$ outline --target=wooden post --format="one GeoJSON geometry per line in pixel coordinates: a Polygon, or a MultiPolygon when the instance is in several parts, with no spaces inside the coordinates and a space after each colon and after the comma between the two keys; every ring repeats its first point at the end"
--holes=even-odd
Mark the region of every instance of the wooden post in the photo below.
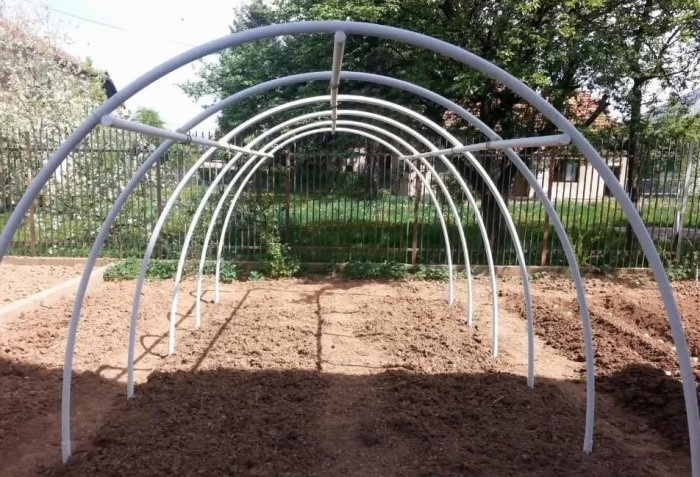
{"type": "MultiPolygon", "coordinates": [[[[31,256],[37,256],[36,224],[35,223],[35,201],[33,201],[28,211],[28,220],[30,239],[30,252],[31,256]]],[[[27,186],[31,183],[33,176],[32,159],[33,161],[32,146],[30,135],[27,131],[25,134],[25,139],[27,176],[27,186]]]]}
{"type": "MultiPolygon", "coordinates": [[[[546,266],[548,261],[548,246],[549,224],[549,214],[544,214],[543,235],[540,266],[546,266]]],[[[549,170],[546,193],[547,197],[551,200],[555,166],[557,161],[556,156],[556,149],[552,148],[550,153],[549,162],[549,170]]]]}
{"type": "Polygon", "coordinates": [[[289,244],[291,240],[290,233],[290,212],[291,170],[291,152],[287,150],[284,151],[285,161],[285,168],[286,172],[285,183],[285,242],[289,244]]]}
{"type": "Polygon", "coordinates": [[[416,175],[415,179],[414,209],[413,231],[412,244],[412,251],[411,264],[415,266],[417,262],[418,236],[418,214],[420,203],[422,191],[422,184],[416,175]]]}

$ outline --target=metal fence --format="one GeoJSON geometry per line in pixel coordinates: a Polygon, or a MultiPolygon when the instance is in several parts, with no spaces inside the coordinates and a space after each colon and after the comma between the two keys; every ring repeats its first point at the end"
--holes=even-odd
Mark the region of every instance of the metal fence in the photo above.
{"type": "MultiPolygon", "coordinates": [[[[280,155],[261,168],[243,194],[227,234],[224,249],[226,259],[261,259],[271,230],[303,261],[338,262],[361,260],[392,260],[409,263],[444,263],[446,252],[436,212],[409,172],[391,155],[361,140],[328,138],[295,144],[289,156],[280,155]]],[[[12,244],[11,253],[18,255],[85,256],[107,211],[133,172],[155,147],[154,139],[116,130],[97,130],[79,146],[52,179],[33,206],[12,244]]],[[[645,266],[643,254],[626,232],[626,220],[595,171],[570,147],[524,153],[531,168],[555,204],[581,263],[593,266],[645,266]]],[[[681,138],[663,140],[647,139],[635,146],[640,161],[637,206],[666,261],[696,260],[700,234],[700,188],[697,143],[681,138]]],[[[113,257],[140,257],[163,204],[204,149],[191,145],[177,145],[156,165],[127,202],[104,247],[103,255],[113,257]]],[[[36,132],[0,131],[0,227],[4,224],[30,179],[65,136],[65,132],[36,132]]],[[[566,261],[542,207],[522,177],[516,174],[507,188],[508,205],[522,241],[528,264],[557,265],[566,261]]],[[[196,174],[183,193],[164,228],[155,253],[161,258],[177,258],[190,220],[204,192],[229,156],[220,151],[196,174]]],[[[606,136],[592,141],[624,186],[629,180],[630,143],[606,136]]],[[[485,264],[484,249],[475,221],[454,181],[447,180],[456,200],[469,241],[473,264],[485,264]]],[[[497,232],[492,244],[498,264],[515,264],[515,252],[506,233],[497,232]]],[[[441,207],[449,223],[454,263],[464,263],[454,219],[445,203],[441,207]]],[[[199,246],[217,200],[223,190],[224,180],[208,205],[193,238],[199,246]]],[[[479,158],[487,168],[499,163],[497,153],[479,158]]],[[[218,219],[215,237],[219,234],[223,215],[218,219]]],[[[455,163],[468,176],[464,162],[455,163]]]]}

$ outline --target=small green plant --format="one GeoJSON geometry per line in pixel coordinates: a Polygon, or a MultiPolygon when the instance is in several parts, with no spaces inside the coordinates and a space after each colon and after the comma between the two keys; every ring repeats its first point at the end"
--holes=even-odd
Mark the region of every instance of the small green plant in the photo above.
{"type": "Polygon", "coordinates": [[[291,277],[297,275],[300,271],[300,264],[298,259],[291,254],[289,247],[283,244],[276,227],[270,227],[270,229],[261,231],[259,235],[266,255],[266,269],[270,277],[276,278],[283,277],[291,277]]]}
{"type": "Polygon", "coordinates": [[[235,263],[229,262],[225,262],[220,266],[220,271],[219,278],[222,283],[230,283],[238,278],[238,269],[235,263]]]}
{"type": "Polygon", "coordinates": [[[110,265],[106,268],[103,274],[103,279],[106,281],[116,281],[136,279],[138,277],[140,266],[140,261],[134,258],[130,258],[110,265]]]}
{"type": "Polygon", "coordinates": [[[698,267],[700,267],[700,251],[693,250],[691,253],[684,254],[679,262],[665,257],[666,264],[666,271],[670,280],[683,280],[695,278],[698,271],[698,267]]]}
{"type": "Polygon", "coordinates": [[[262,281],[266,278],[265,277],[260,271],[255,270],[251,270],[248,276],[248,281],[254,281],[252,282],[262,281]]]}

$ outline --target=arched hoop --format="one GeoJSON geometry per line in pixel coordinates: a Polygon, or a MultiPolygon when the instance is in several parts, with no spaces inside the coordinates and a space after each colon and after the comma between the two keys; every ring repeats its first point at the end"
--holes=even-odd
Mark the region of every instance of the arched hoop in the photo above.
{"type": "MultiPolygon", "coordinates": [[[[552,106],[523,83],[494,65],[458,47],[425,35],[382,25],[336,21],[321,21],[271,25],[229,35],[188,51],[151,70],[130,84],[94,111],[83,124],[76,129],[50,158],[34,179],[16,206],[0,236],[0,259],[4,256],[16,231],[34,199],[58,167],[73,149],[99,122],[102,116],[111,112],[142,88],[177,68],[201,57],[226,48],[261,39],[299,33],[333,33],[340,31],[350,34],[372,36],[403,42],[434,51],[469,66],[499,81],[532,105],[563,132],[570,136],[572,142],[596,170],[612,194],[620,204],[646,256],[659,288],[667,314],[678,356],[688,422],[693,476],[700,477],[700,422],[694,377],[680,316],[665,270],[650,235],[636,209],[619,182],[603,160],[581,134],[552,106]]],[[[91,271],[109,230],[103,230],[97,237],[86,263],[70,322],[66,350],[66,363],[63,375],[62,419],[69,421],[72,356],[82,303],[91,271]]],[[[139,180],[132,178],[116,201],[105,221],[112,222],[139,180]]],[[[71,454],[70,422],[62,429],[62,455],[65,462],[71,454]]],[[[137,170],[137,175],[151,167],[145,163],[137,170]]]]}

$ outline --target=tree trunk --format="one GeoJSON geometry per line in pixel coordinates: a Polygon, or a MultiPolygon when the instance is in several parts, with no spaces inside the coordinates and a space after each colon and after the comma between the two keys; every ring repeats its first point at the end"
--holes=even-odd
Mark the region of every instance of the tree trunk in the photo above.
{"type": "MultiPolygon", "coordinates": [[[[507,225],[504,215],[502,214],[495,196],[484,182],[483,186],[478,188],[481,192],[481,212],[493,251],[496,253],[501,237],[507,234],[507,225]]],[[[506,205],[508,205],[511,186],[516,174],[517,170],[512,163],[508,163],[504,167],[499,175],[494,181],[496,188],[502,197],[506,205]]]]}
{"type": "MultiPolygon", "coordinates": [[[[627,164],[625,190],[639,212],[639,186],[641,179],[641,157],[642,149],[639,144],[642,126],[642,116],[641,111],[643,96],[643,81],[635,78],[631,93],[630,109],[629,138],[628,157],[627,164]]],[[[627,222],[626,229],[626,246],[628,250],[633,249],[636,241],[634,232],[629,222],[627,222]]]]}
{"type": "MultiPolygon", "coordinates": [[[[634,39],[633,51],[637,56],[632,64],[633,82],[630,98],[629,145],[625,190],[639,212],[639,188],[641,165],[641,150],[639,144],[642,128],[642,107],[644,87],[647,81],[642,74],[640,60],[653,5],[653,0],[645,0],[634,39]]],[[[629,220],[626,225],[626,249],[631,250],[635,247],[636,239],[629,220]]]]}

